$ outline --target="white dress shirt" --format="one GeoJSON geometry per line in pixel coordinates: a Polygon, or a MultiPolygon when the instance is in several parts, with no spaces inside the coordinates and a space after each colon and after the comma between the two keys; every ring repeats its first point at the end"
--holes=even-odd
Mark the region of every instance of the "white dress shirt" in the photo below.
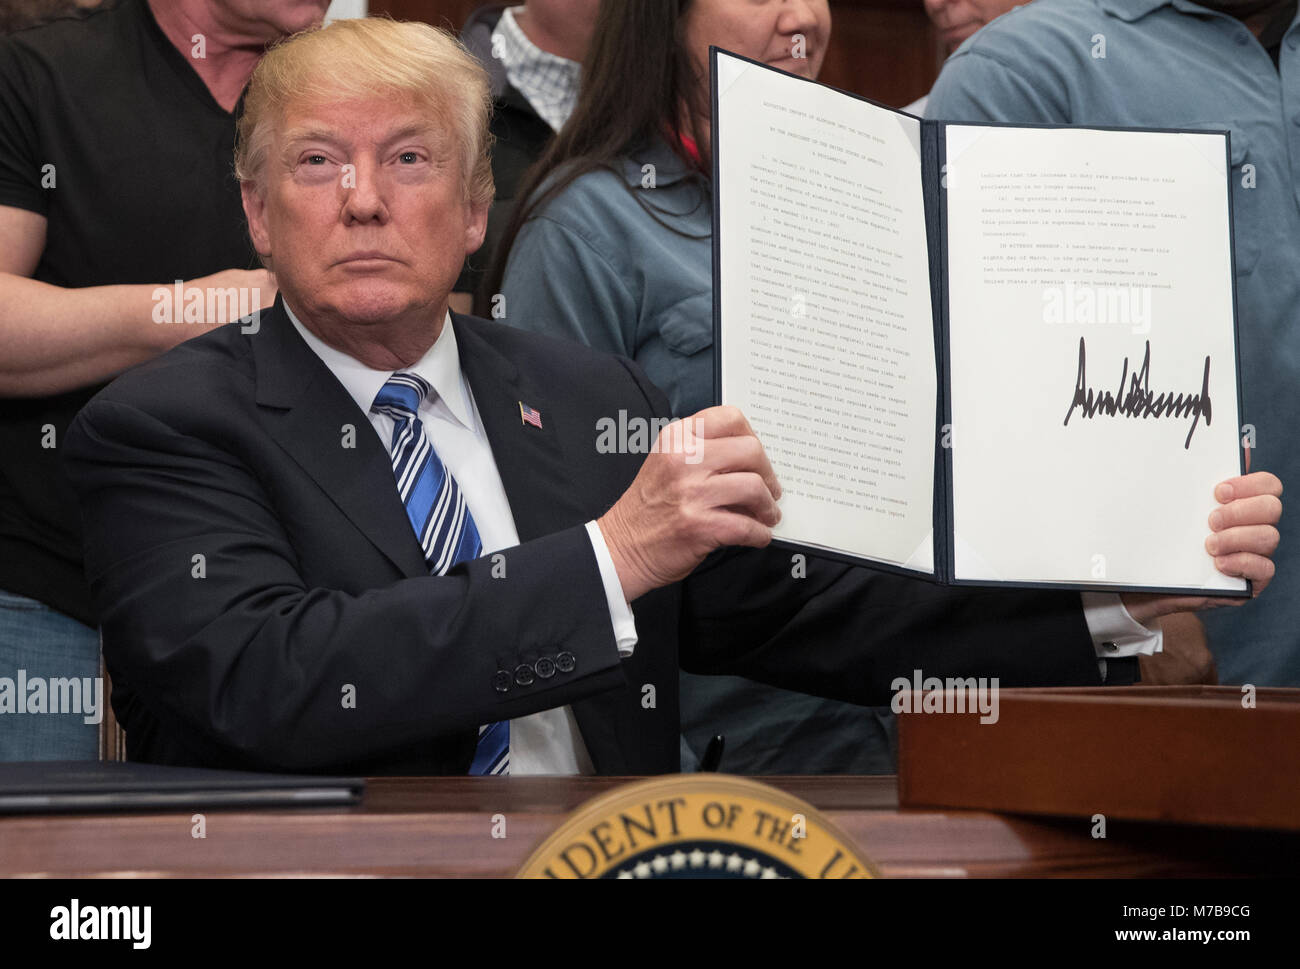
{"type": "MultiPolygon", "coordinates": [[[[400,372],[415,373],[430,383],[434,391],[421,403],[418,416],[435,451],[461,488],[480,536],[483,556],[520,544],[513,516],[471,389],[461,369],[454,330],[448,314],[438,339],[420,360],[400,372]]],[[[594,769],[570,707],[564,706],[510,721],[510,774],[592,774],[594,769]]],[[[395,371],[375,370],[329,345],[307,329],[286,303],[285,308],[294,327],[368,417],[385,451],[389,452],[395,423],[388,415],[370,411],[376,396],[395,371]]],[[[586,525],[600,571],[620,657],[631,657],[637,638],[633,615],[624,597],[613,561],[597,524],[593,520],[586,525]]]]}
{"type": "Polygon", "coordinates": [[[1128,612],[1119,595],[1114,593],[1081,592],[1085,617],[1098,659],[1102,680],[1107,678],[1106,660],[1153,654],[1163,650],[1163,633],[1159,625],[1153,630],[1135,620],[1128,612]]]}

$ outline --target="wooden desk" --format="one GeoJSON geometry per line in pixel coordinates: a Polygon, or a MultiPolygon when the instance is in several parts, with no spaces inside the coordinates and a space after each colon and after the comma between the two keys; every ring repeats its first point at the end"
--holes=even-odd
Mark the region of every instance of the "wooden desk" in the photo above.
{"type": "MultiPolygon", "coordinates": [[[[206,812],[206,839],[193,838],[191,815],[167,813],[0,817],[0,876],[435,876],[501,877],[513,875],[537,844],[582,803],[624,781],[612,778],[456,778],[383,778],[371,780],[364,803],[357,808],[206,812]],[[492,838],[493,815],[505,816],[506,838],[492,838]]],[[[1111,821],[1106,840],[1093,840],[1087,819],[1043,819],[969,811],[899,810],[895,777],[762,777],[820,809],[857,843],[887,877],[1037,876],[1158,876],[1292,874],[1300,867],[1300,835],[1111,821]]]]}

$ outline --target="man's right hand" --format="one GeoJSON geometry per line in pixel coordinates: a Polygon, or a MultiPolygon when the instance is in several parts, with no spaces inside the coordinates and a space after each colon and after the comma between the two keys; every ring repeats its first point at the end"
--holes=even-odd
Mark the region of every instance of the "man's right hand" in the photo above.
{"type": "Polygon", "coordinates": [[[626,601],[631,602],[647,592],[683,579],[713,550],[727,546],[765,547],[772,539],[771,529],[781,518],[777,502],[782,492],[764,450],[742,413],[733,407],[713,407],[664,428],[630,488],[598,522],[618,573],[626,601]]]}

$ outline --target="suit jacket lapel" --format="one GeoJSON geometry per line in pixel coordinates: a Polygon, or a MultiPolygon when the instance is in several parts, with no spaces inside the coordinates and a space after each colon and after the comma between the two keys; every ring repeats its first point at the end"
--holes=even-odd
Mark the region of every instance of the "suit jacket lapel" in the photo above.
{"type": "Polygon", "coordinates": [[[301,339],[277,299],[273,308],[262,315],[260,331],[250,336],[256,367],[256,399],[268,431],[356,526],[407,577],[428,573],[423,555],[398,494],[391,469],[391,459],[369,426],[369,420],[330,371],[301,339]],[[352,425],[355,447],[344,447],[345,425],[352,425]]]}
{"type": "Polygon", "coordinates": [[[520,542],[530,541],[590,519],[572,482],[572,472],[563,459],[562,435],[575,429],[561,427],[562,420],[546,387],[540,387],[494,346],[470,319],[452,314],[462,369],[468,379],[512,512],[520,542]],[[523,421],[520,410],[521,402],[542,413],[540,429],[523,421]]]}
{"type": "MultiPolygon", "coordinates": [[[[574,486],[572,466],[564,457],[564,446],[594,446],[596,430],[564,425],[561,408],[554,406],[550,389],[538,385],[494,347],[476,324],[453,314],[462,367],[468,378],[495,457],[521,543],[591,520],[593,510],[583,502],[582,489],[574,486]],[[543,428],[523,423],[518,405],[522,402],[541,412],[543,428]]],[[[625,745],[629,738],[619,736],[620,706],[626,699],[617,694],[602,694],[571,704],[588,752],[599,774],[626,773],[630,770],[625,745]]]]}

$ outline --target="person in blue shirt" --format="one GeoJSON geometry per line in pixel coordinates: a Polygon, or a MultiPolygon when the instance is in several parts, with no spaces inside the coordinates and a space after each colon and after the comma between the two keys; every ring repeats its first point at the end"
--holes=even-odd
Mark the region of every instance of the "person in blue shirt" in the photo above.
{"type": "MultiPolygon", "coordinates": [[[[549,158],[565,157],[573,163],[543,185],[537,177],[518,196],[531,199],[505,237],[500,251],[510,257],[492,290],[504,298],[505,321],[635,359],[667,396],[675,415],[689,415],[713,404],[712,260],[712,191],[704,160],[709,135],[708,42],[813,77],[819,71],[831,29],[826,0],[760,5],[732,0],[699,0],[678,5],[690,47],[690,75],[658,67],[684,61],[663,45],[675,43],[661,4],[626,3],[621,23],[597,26],[636,39],[617,54],[625,77],[638,80],[618,96],[642,97],[642,103],[616,110],[591,98],[581,102],[549,158]],[[796,34],[804,36],[803,58],[793,57],[796,34]],[[665,111],[664,105],[682,105],[680,112],[665,111]]],[[[733,773],[891,772],[892,719],[887,713],[733,678],[681,674],[682,762],[684,770],[695,770],[713,733],[727,737],[723,768],[733,773]]],[[[602,76],[615,44],[595,44],[586,76],[602,76]]],[[[549,172],[555,165],[545,157],[534,172],[549,172]]]]}
{"type": "MultiPolygon", "coordinates": [[[[1300,474],[1300,454],[1293,435],[1300,409],[1300,20],[1293,0],[1036,0],[1001,17],[964,43],[948,60],[929,98],[926,117],[948,120],[1230,130],[1237,295],[1246,445],[1251,465],[1270,469],[1284,482],[1300,474]]],[[[1228,683],[1300,686],[1300,577],[1300,547],[1284,541],[1275,554],[1282,585],[1250,608],[1216,610],[1203,616],[1222,681],[1228,683]]]]}

